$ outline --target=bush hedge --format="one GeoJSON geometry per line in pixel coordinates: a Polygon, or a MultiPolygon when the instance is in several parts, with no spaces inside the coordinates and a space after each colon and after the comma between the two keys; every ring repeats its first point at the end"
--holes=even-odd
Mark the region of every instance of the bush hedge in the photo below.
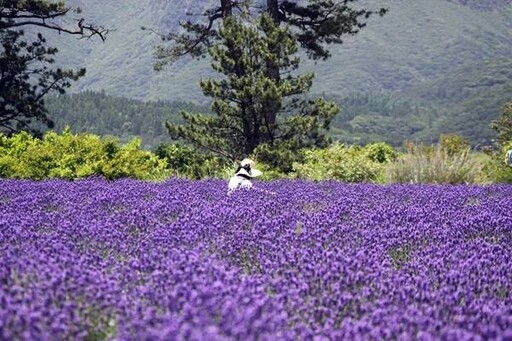
{"type": "Polygon", "coordinates": [[[327,180],[332,179],[347,182],[382,182],[384,166],[388,161],[393,159],[396,153],[393,148],[383,143],[377,144],[372,144],[365,147],[335,143],[329,147],[321,149],[308,150],[304,151],[304,163],[294,163],[293,167],[296,177],[314,180],[327,180]]]}
{"type": "MultiPolygon", "coordinates": [[[[74,134],[67,128],[60,135],[54,132],[47,132],[40,140],[23,131],[8,137],[0,133],[0,178],[11,178],[40,180],[53,178],[72,179],[100,176],[110,180],[129,177],[144,180],[163,180],[170,177],[183,177],[191,179],[216,178],[226,179],[232,176],[237,166],[183,144],[166,144],[159,146],[155,153],[141,149],[141,141],[136,138],[123,145],[114,137],[102,137],[92,134],[74,134]]],[[[385,143],[374,143],[364,146],[335,143],[323,149],[302,150],[296,158],[299,162],[293,162],[291,171],[287,172],[268,163],[260,161],[259,154],[252,155],[263,175],[258,180],[270,180],[284,178],[300,178],[312,180],[338,180],[347,182],[402,183],[495,183],[512,182],[512,167],[506,166],[503,160],[507,149],[512,148],[512,141],[503,144],[500,150],[488,154],[471,151],[466,140],[455,135],[443,135],[439,145],[428,146],[406,143],[406,153],[400,153],[385,143]]]]}
{"type": "Polygon", "coordinates": [[[491,160],[486,166],[486,171],[492,178],[492,183],[512,183],[512,167],[505,163],[505,157],[508,150],[512,149],[512,141],[504,142],[503,143],[497,152],[491,152],[489,153],[491,160]]]}
{"type": "Polygon", "coordinates": [[[19,132],[9,137],[0,133],[0,177],[39,180],[52,178],[75,179],[93,176],[102,176],[108,179],[115,179],[127,177],[146,180],[158,180],[166,178],[169,173],[166,161],[149,152],[140,149],[140,139],[135,139],[124,145],[120,145],[118,141],[112,137],[101,138],[92,134],[73,134],[67,127],[61,135],[54,132],[47,132],[42,139],[36,138],[25,132],[19,132]]]}

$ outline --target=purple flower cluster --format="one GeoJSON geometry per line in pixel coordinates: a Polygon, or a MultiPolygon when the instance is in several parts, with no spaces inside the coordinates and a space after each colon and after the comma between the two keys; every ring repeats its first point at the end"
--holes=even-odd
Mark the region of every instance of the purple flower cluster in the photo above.
{"type": "Polygon", "coordinates": [[[71,182],[55,180],[42,182],[0,180],[0,340],[83,339],[106,340],[418,340],[512,340],[512,185],[472,186],[343,184],[338,182],[279,181],[257,185],[268,192],[249,190],[226,195],[226,182],[217,180],[191,181],[174,179],[159,184],[130,180],[110,182],[96,179],[71,182]]]}

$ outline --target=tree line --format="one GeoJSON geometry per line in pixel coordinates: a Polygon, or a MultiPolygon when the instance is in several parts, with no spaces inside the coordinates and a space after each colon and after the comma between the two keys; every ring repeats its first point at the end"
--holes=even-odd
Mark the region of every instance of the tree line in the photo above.
{"type": "MultiPolygon", "coordinates": [[[[489,112],[483,111],[479,105],[473,105],[460,116],[451,114],[441,106],[424,100],[384,93],[354,93],[341,97],[329,96],[327,99],[336,103],[341,109],[332,121],[331,126],[327,134],[332,140],[351,144],[364,145],[375,142],[384,142],[396,148],[402,148],[404,140],[428,144],[437,143],[440,135],[455,132],[467,138],[472,146],[489,144],[496,134],[489,124],[492,120],[489,112]],[[479,118],[480,122],[473,115],[480,111],[484,115],[479,118]],[[455,127],[453,121],[456,118],[463,122],[455,127]]],[[[53,129],[61,133],[67,125],[75,132],[83,133],[88,132],[104,136],[108,135],[118,137],[123,143],[135,137],[140,137],[144,149],[155,150],[161,144],[169,143],[171,139],[164,123],[183,124],[182,111],[212,115],[210,104],[200,104],[182,101],[142,101],[109,95],[104,92],[85,91],[85,92],[60,95],[51,95],[47,97],[45,103],[48,110],[48,116],[54,123],[53,129]]],[[[488,95],[480,100],[496,101],[499,108],[498,114],[491,117],[498,117],[506,100],[506,96],[498,96],[499,101],[493,96],[488,95]]],[[[43,132],[49,129],[42,124],[38,129],[43,132]]]]}
{"type": "MultiPolygon", "coordinates": [[[[122,142],[126,142],[136,137],[141,139],[143,149],[154,150],[161,144],[169,142],[170,138],[165,125],[166,121],[178,123],[183,123],[180,113],[183,110],[191,112],[210,112],[209,106],[196,104],[190,102],[178,101],[171,102],[165,101],[154,101],[144,102],[128,98],[112,96],[102,92],[85,91],[80,93],[48,96],[46,100],[46,106],[48,110],[48,116],[54,123],[53,129],[58,132],[62,132],[67,125],[76,133],[92,133],[102,136],[115,136],[122,142]]],[[[41,125],[37,130],[46,131],[47,127],[41,125]]]]}

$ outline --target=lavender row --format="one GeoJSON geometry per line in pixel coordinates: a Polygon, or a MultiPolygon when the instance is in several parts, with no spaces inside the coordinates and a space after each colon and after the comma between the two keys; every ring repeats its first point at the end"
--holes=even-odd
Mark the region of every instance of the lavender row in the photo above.
{"type": "Polygon", "coordinates": [[[0,180],[0,339],[197,340],[397,339],[496,340],[512,339],[512,185],[481,186],[395,185],[384,186],[330,182],[278,181],[259,185],[265,191],[239,191],[227,196],[225,182],[217,180],[200,181],[172,180],[160,184],[128,180],[110,182],[96,179],[72,182],[0,180]]]}

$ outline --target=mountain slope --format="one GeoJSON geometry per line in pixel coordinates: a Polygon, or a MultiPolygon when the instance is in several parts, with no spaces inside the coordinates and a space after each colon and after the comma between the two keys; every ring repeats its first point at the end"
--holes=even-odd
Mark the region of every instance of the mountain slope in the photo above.
{"type": "MultiPolygon", "coordinates": [[[[366,0],[359,3],[371,8],[387,6],[390,12],[382,18],[374,17],[359,34],[346,38],[344,44],[331,47],[333,58],[316,64],[303,57],[303,70],[314,70],[316,77],[314,88],[315,93],[341,93],[345,92],[405,89],[410,86],[445,74],[457,66],[512,56],[512,6],[503,6],[497,10],[484,10],[446,0],[415,1],[407,0],[372,1],[366,0]]],[[[164,99],[201,100],[202,95],[197,84],[200,77],[213,75],[207,60],[199,61],[184,58],[161,73],[153,72],[153,47],[161,42],[157,35],[140,29],[141,25],[162,32],[175,32],[179,30],[178,21],[197,17],[187,16],[187,12],[200,13],[218,2],[214,0],[119,0],[106,2],[98,0],[70,0],[69,5],[80,6],[96,22],[115,28],[106,42],[77,40],[72,37],[58,36],[51,39],[61,48],[60,61],[69,66],[86,66],[89,74],[76,85],[75,90],[104,90],[111,94],[141,99],[164,99]]],[[[494,0],[495,6],[508,4],[508,0],[494,0]]]]}

